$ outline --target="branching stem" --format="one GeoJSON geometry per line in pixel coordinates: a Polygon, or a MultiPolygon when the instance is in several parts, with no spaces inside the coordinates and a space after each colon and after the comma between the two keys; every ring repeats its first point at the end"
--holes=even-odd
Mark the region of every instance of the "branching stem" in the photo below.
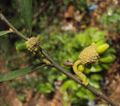
{"type": "Polygon", "coordinates": [[[0,14],[0,19],[6,23],[13,31],[15,33],[21,37],[25,40],[29,39],[28,38],[16,29],[6,18],[1,12],[0,14]]]}
{"type": "MultiPolygon", "coordinates": [[[[89,85],[85,86],[81,81],[81,80],[77,78],[77,77],[70,73],[58,64],[56,64],[58,63],[54,61],[47,53],[42,47],[40,50],[41,53],[42,51],[42,53],[46,58],[47,59],[49,60],[54,67],[64,74],[69,77],[73,80],[81,85],[90,91],[97,96],[100,97],[107,102],[112,106],[119,106],[114,103],[114,102],[101,92],[97,90],[89,85]]],[[[3,20],[16,34],[21,37],[25,40],[27,40],[29,39],[25,36],[14,27],[1,12],[0,15],[1,20],[3,20]]]]}
{"type": "Polygon", "coordinates": [[[118,106],[113,102],[111,101],[113,100],[111,100],[101,92],[97,90],[91,86],[89,85],[85,86],[77,77],[68,72],[68,70],[66,70],[59,65],[56,63],[58,62],[56,62],[48,55],[44,49],[40,49],[42,50],[42,54],[52,63],[54,67],[63,73],[67,76],[74,80],[74,81],[78,83],[93,93],[97,96],[100,97],[106,101],[112,106],[118,106]]]}

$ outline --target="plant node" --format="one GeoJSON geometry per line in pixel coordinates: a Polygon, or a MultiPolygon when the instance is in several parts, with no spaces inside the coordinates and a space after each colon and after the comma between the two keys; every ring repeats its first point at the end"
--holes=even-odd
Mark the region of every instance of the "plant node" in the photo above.
{"type": "Polygon", "coordinates": [[[39,39],[36,37],[32,37],[30,38],[26,41],[26,46],[29,51],[34,53],[34,55],[36,51],[37,53],[39,44],[39,39]]]}

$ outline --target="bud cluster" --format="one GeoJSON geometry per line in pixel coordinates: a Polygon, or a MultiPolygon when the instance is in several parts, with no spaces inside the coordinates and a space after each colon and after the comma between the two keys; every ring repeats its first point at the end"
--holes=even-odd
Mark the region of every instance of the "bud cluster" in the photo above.
{"type": "Polygon", "coordinates": [[[33,37],[29,38],[26,42],[26,46],[29,51],[35,53],[38,49],[39,39],[36,37],[33,37]]]}
{"type": "Polygon", "coordinates": [[[93,63],[94,62],[98,61],[99,55],[97,51],[96,50],[96,44],[94,43],[84,49],[81,53],[80,52],[79,58],[81,62],[81,64],[93,63]]]}

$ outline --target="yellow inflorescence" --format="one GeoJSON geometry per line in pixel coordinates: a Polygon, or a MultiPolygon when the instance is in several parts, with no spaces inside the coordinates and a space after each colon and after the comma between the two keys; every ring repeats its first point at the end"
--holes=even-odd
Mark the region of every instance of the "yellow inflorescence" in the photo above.
{"type": "Polygon", "coordinates": [[[73,68],[73,70],[75,74],[79,77],[84,85],[88,85],[89,82],[85,74],[81,72],[85,71],[84,70],[84,66],[82,64],[81,66],[81,62],[82,61],[78,60],[74,63],[73,68]]]}
{"type": "Polygon", "coordinates": [[[26,41],[26,43],[27,49],[32,52],[36,52],[38,50],[37,46],[39,43],[39,41],[37,37],[32,37],[30,38],[26,41]]]}
{"type": "Polygon", "coordinates": [[[97,48],[95,43],[92,44],[84,49],[81,53],[80,52],[79,58],[73,65],[73,70],[77,76],[81,79],[83,84],[86,85],[88,85],[89,81],[84,73],[82,73],[84,70],[84,65],[90,63],[92,63],[98,61],[99,55],[96,48],[97,48]]]}
{"type": "Polygon", "coordinates": [[[80,52],[79,58],[81,62],[81,64],[83,64],[92,63],[97,61],[99,57],[99,55],[96,50],[96,44],[94,43],[84,49],[81,53],[80,52]]]}

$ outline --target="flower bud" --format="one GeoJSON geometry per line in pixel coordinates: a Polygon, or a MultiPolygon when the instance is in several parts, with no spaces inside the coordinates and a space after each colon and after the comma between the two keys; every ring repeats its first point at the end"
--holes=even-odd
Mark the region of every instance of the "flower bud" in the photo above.
{"type": "Polygon", "coordinates": [[[25,42],[26,44],[26,46],[29,51],[34,53],[35,55],[35,53],[38,49],[39,39],[36,37],[32,37],[30,38],[25,42]]]}
{"type": "Polygon", "coordinates": [[[17,42],[16,45],[16,50],[19,51],[23,51],[27,49],[25,42],[17,42]]]}
{"type": "Polygon", "coordinates": [[[83,72],[85,68],[83,65],[79,65],[78,68],[79,71],[83,72]]]}
{"type": "Polygon", "coordinates": [[[105,43],[97,47],[97,52],[100,54],[104,53],[109,47],[109,44],[105,43]]]}

